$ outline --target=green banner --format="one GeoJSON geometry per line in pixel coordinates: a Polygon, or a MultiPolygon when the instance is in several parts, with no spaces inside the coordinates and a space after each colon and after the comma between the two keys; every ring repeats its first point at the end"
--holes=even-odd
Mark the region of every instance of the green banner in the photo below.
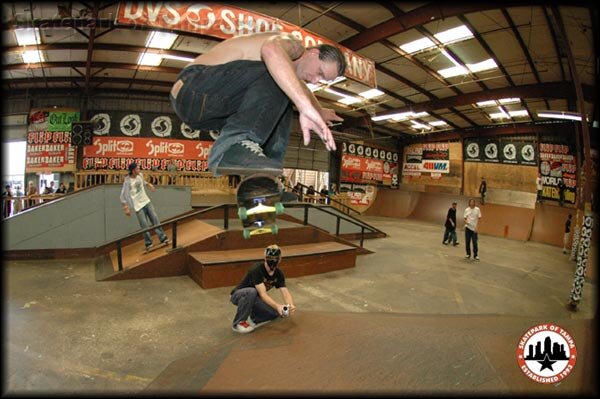
{"type": "Polygon", "coordinates": [[[80,116],[80,112],[58,112],[50,111],[48,118],[48,131],[53,132],[70,132],[72,122],[79,121],[80,116]]]}

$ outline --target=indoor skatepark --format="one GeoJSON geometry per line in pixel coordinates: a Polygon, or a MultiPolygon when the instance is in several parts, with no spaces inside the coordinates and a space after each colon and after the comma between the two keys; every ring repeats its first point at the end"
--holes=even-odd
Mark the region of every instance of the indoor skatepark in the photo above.
{"type": "MultiPolygon", "coordinates": [[[[4,392],[8,395],[423,395],[597,395],[597,210],[591,194],[597,190],[598,126],[596,67],[597,8],[579,4],[379,3],[248,3],[243,5],[148,2],[2,3],[5,40],[3,135],[3,221],[5,340],[4,392]],[[340,48],[347,63],[344,77],[307,86],[319,103],[344,119],[330,126],[338,149],[329,152],[315,133],[305,145],[298,110],[294,105],[281,178],[287,192],[299,188],[298,200],[285,204],[285,213],[277,218],[279,232],[244,239],[236,205],[237,176],[215,176],[208,171],[208,154],[224,131],[192,128],[175,112],[170,96],[186,64],[224,40],[278,27],[301,40],[306,49],[297,64],[314,67],[302,56],[317,53],[311,45],[328,41],[340,48]],[[279,318],[245,335],[231,329],[236,308],[230,301],[230,291],[274,242],[283,249],[281,268],[298,311],[290,318],[279,318]],[[154,247],[146,253],[138,218],[124,216],[120,193],[133,160],[156,190],[148,193],[170,242],[162,247],[151,227],[154,247]],[[466,259],[463,214],[471,198],[480,210],[478,260],[466,259]],[[458,246],[442,245],[446,216],[451,203],[456,202],[458,246]],[[573,220],[565,243],[565,222],[570,214],[573,220]],[[545,336],[532,333],[549,329],[557,333],[545,336]],[[487,182],[484,205],[479,189],[487,182]]],[[[279,302],[279,291],[268,291],[279,302]]]]}

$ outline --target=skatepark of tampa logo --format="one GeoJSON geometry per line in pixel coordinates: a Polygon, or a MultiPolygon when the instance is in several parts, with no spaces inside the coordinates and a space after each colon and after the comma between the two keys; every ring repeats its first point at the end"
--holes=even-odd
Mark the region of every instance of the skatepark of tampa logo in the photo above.
{"type": "Polygon", "coordinates": [[[544,384],[555,384],[559,382],[570,374],[574,368],[577,357],[575,342],[571,335],[561,327],[553,324],[541,324],[532,327],[526,331],[524,335],[520,338],[517,349],[517,358],[519,367],[526,376],[536,382],[544,384]]]}

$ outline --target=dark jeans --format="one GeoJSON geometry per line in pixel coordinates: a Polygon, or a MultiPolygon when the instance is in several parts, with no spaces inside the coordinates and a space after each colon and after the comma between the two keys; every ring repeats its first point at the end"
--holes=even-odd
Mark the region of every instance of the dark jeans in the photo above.
{"type": "Polygon", "coordinates": [[[277,311],[268,305],[258,296],[258,291],[253,287],[244,288],[238,289],[232,294],[230,299],[233,304],[237,306],[237,311],[234,318],[233,323],[234,326],[240,322],[246,320],[249,315],[256,324],[277,318],[279,315],[277,311]]]}
{"type": "Polygon", "coordinates": [[[452,239],[453,244],[456,244],[458,240],[457,237],[455,228],[450,228],[446,227],[445,230],[444,235],[443,242],[447,242],[446,241],[450,242],[450,239],[452,239]]]}
{"type": "Polygon", "coordinates": [[[280,161],[282,165],[289,138],[292,112],[290,100],[274,81],[263,62],[257,61],[235,61],[213,66],[191,65],[181,70],[176,82],[181,80],[183,85],[175,98],[171,92],[170,97],[173,108],[181,120],[195,130],[219,130],[220,134],[211,149],[208,160],[208,168],[214,173],[224,154],[231,146],[246,139],[256,142],[261,146],[266,156],[273,160],[280,161]]]}
{"type": "Polygon", "coordinates": [[[474,256],[478,256],[478,233],[475,232],[466,227],[465,228],[465,235],[466,249],[466,253],[469,257],[471,254],[471,239],[473,243],[473,254],[474,256]]]}
{"type": "Polygon", "coordinates": [[[481,204],[485,204],[485,197],[486,193],[484,192],[479,194],[481,194],[481,204]]]}

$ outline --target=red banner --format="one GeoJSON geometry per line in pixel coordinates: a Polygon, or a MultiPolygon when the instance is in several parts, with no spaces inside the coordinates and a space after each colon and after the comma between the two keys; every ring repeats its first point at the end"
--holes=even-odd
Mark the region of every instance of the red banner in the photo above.
{"type": "Polygon", "coordinates": [[[372,159],[345,154],[342,155],[341,176],[341,180],[345,182],[364,183],[371,183],[375,182],[387,185],[393,185],[394,179],[391,177],[398,174],[398,164],[393,162],[383,161],[385,160],[372,159]]]}
{"type": "Polygon", "coordinates": [[[84,146],[83,153],[83,157],[106,157],[110,158],[115,157],[150,158],[168,159],[172,158],[181,159],[207,160],[209,151],[213,143],[209,141],[181,140],[146,138],[97,137],[96,137],[95,137],[92,145],[84,146]]]}
{"type": "Polygon", "coordinates": [[[376,79],[374,62],[332,41],[318,36],[297,26],[266,15],[230,6],[211,3],[142,2],[120,2],[117,10],[116,23],[124,25],[140,25],[200,34],[224,39],[263,32],[280,31],[289,33],[301,40],[307,48],[322,43],[334,45],[344,53],[347,63],[346,76],[372,87],[376,87],[376,79]]]}
{"type": "Polygon", "coordinates": [[[214,142],[210,141],[182,140],[147,138],[109,137],[95,137],[92,145],[83,147],[83,169],[111,169],[115,170],[126,169],[131,161],[136,161],[142,170],[156,169],[165,171],[170,159],[175,159],[179,170],[190,171],[206,171],[209,151],[214,142]]]}

